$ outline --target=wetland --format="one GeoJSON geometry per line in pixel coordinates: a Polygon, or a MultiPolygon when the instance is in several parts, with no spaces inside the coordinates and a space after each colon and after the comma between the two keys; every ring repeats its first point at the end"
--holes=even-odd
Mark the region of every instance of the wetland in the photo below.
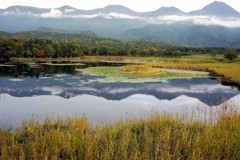
{"type": "Polygon", "coordinates": [[[201,112],[206,109],[220,106],[226,102],[231,102],[240,103],[238,86],[226,86],[221,83],[221,78],[214,76],[211,72],[191,70],[171,69],[155,67],[156,63],[147,63],[139,58],[137,62],[126,61],[115,59],[108,59],[98,58],[102,61],[92,60],[95,58],[82,58],[82,60],[76,61],[53,61],[49,62],[43,61],[14,62],[5,64],[0,66],[0,114],[0,118],[2,125],[16,126],[27,120],[31,119],[33,115],[41,119],[54,115],[54,116],[64,118],[76,115],[82,116],[85,115],[92,123],[99,122],[113,122],[121,118],[140,117],[148,115],[156,111],[161,113],[166,112],[173,114],[185,114],[193,112],[201,112]]]}

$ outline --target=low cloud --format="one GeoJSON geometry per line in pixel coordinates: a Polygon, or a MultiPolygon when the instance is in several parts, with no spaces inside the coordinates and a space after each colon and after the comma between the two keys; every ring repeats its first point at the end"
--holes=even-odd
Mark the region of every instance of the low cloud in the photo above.
{"type": "Polygon", "coordinates": [[[67,13],[71,13],[77,10],[73,9],[65,9],[64,12],[67,13]]]}
{"type": "Polygon", "coordinates": [[[50,12],[41,14],[40,17],[45,18],[87,18],[85,19],[89,18],[102,17],[106,19],[142,19],[141,17],[128,15],[124,14],[116,13],[114,12],[106,14],[100,12],[96,14],[69,14],[72,13],[76,10],[72,9],[67,9],[63,12],[59,10],[55,9],[51,9],[50,12]],[[65,14],[66,13],[68,14],[65,14]]]}
{"type": "Polygon", "coordinates": [[[44,87],[40,89],[43,91],[46,91],[51,93],[53,95],[59,95],[65,91],[61,88],[57,87],[44,87]]]}
{"type": "Polygon", "coordinates": [[[98,17],[102,16],[99,14],[91,14],[89,15],[79,14],[77,15],[64,15],[60,18],[79,18],[88,19],[98,17]]]}
{"type": "Polygon", "coordinates": [[[166,23],[170,24],[176,22],[185,22],[185,21],[190,23],[204,25],[219,25],[227,27],[240,27],[240,19],[236,18],[223,18],[215,16],[184,16],[174,15],[171,15],[167,16],[160,16],[156,18],[151,18],[149,22],[152,23],[166,23]]]}
{"type": "Polygon", "coordinates": [[[104,15],[103,13],[103,17],[107,19],[143,19],[141,17],[128,15],[124,14],[114,13],[108,13],[110,14],[106,14],[104,15]]]}
{"type": "Polygon", "coordinates": [[[55,9],[51,9],[50,12],[41,14],[40,17],[47,18],[61,18],[63,16],[63,12],[62,12],[59,10],[55,9]]]}
{"type": "Polygon", "coordinates": [[[4,16],[13,15],[29,16],[35,16],[35,17],[39,15],[34,14],[31,12],[21,12],[18,10],[16,11],[6,11],[1,13],[0,11],[0,15],[4,16]]]}
{"type": "Polygon", "coordinates": [[[193,22],[197,24],[206,25],[219,25],[227,27],[240,27],[240,19],[222,19],[218,17],[209,17],[205,19],[195,19],[193,22]]]}
{"type": "Polygon", "coordinates": [[[226,27],[240,27],[240,18],[223,18],[215,16],[198,16],[178,15],[170,15],[155,17],[149,17],[135,16],[124,14],[114,12],[108,13],[101,13],[101,12],[93,14],[77,14],[75,13],[76,9],[66,9],[63,11],[61,11],[57,9],[51,9],[50,11],[45,13],[39,14],[35,14],[31,12],[22,12],[18,10],[9,12],[4,12],[0,13],[0,14],[4,16],[9,15],[21,15],[38,17],[43,18],[79,18],[88,19],[97,17],[101,17],[107,19],[120,19],[137,20],[152,24],[169,24],[177,22],[185,22],[194,24],[207,25],[220,25],[226,27]]]}
{"type": "Polygon", "coordinates": [[[171,86],[171,90],[169,90],[169,86],[163,86],[154,90],[158,91],[156,92],[170,93],[174,93],[178,92],[185,93],[195,93],[199,94],[208,93],[216,93],[221,92],[230,93],[234,94],[235,92],[234,90],[230,89],[227,87],[220,84],[214,84],[216,85],[210,84],[200,84],[198,85],[191,85],[187,87],[185,87],[171,86]]]}

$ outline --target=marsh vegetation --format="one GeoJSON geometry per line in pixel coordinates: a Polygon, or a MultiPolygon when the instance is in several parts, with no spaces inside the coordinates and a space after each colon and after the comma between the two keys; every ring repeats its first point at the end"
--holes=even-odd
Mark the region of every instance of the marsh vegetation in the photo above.
{"type": "MultiPolygon", "coordinates": [[[[196,120],[191,114],[189,117],[175,116],[165,113],[160,114],[156,113],[148,117],[132,118],[125,120],[114,119],[116,123],[91,123],[88,117],[75,116],[66,119],[60,116],[70,110],[76,113],[88,112],[94,116],[110,117],[126,111],[139,113],[137,109],[145,111],[151,110],[145,104],[162,105],[173,112],[182,111],[181,105],[192,104],[187,108],[194,108],[196,104],[202,104],[210,110],[210,106],[220,107],[222,103],[235,97],[239,101],[239,90],[235,88],[221,85],[219,81],[210,78],[218,78],[222,81],[236,87],[240,87],[240,60],[236,55],[240,54],[238,49],[204,48],[193,48],[177,47],[155,43],[133,42],[124,42],[107,39],[85,39],[71,41],[16,39],[0,39],[1,58],[7,59],[7,63],[1,64],[0,91],[4,92],[0,96],[4,100],[0,104],[0,108],[6,118],[8,114],[26,116],[48,110],[59,111],[59,119],[47,118],[42,121],[32,118],[11,129],[4,128],[0,129],[0,159],[79,159],[131,159],[239,159],[240,115],[237,109],[227,113],[225,109],[233,106],[224,106],[216,121],[196,120]],[[234,57],[227,58],[225,53],[234,52],[234,57]],[[12,113],[15,108],[18,114],[12,113]],[[25,107],[24,112],[20,107],[25,107]],[[27,106],[15,106],[23,104],[27,106]],[[138,109],[135,105],[141,105],[138,109]]],[[[240,108],[237,103],[234,108],[240,108]]]]}
{"type": "Polygon", "coordinates": [[[204,77],[208,77],[209,74],[206,72],[199,72],[195,71],[193,72],[189,72],[181,70],[176,71],[176,70],[169,69],[165,69],[153,68],[152,66],[148,65],[126,65],[128,66],[116,67],[92,67],[84,69],[78,69],[78,71],[80,71],[85,74],[97,76],[101,76],[105,77],[105,79],[101,79],[101,82],[118,82],[116,81],[122,82],[124,81],[129,82],[133,82],[140,81],[144,82],[151,81],[157,81],[166,79],[181,78],[189,78],[204,77]]]}
{"type": "MultiPolygon", "coordinates": [[[[219,114],[218,121],[193,121],[192,117],[171,116],[167,114],[153,114],[151,117],[138,119],[131,118],[126,121],[119,120],[112,124],[100,124],[91,125],[86,117],[75,117],[64,119],[60,119],[49,118],[42,122],[37,121],[34,119],[24,123],[19,127],[13,130],[0,129],[0,159],[77,159],[81,156],[81,159],[103,159],[107,160],[114,159],[201,159],[239,159],[240,145],[239,141],[240,123],[240,115],[237,110],[225,111],[224,108],[219,114]]],[[[225,106],[229,108],[234,106],[225,106]]]]}

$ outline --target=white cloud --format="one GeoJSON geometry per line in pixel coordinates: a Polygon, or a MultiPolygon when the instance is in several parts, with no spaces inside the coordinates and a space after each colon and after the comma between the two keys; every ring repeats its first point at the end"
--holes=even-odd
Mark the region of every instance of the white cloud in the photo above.
{"type": "Polygon", "coordinates": [[[76,11],[75,9],[65,9],[64,12],[66,13],[70,13],[76,11]]]}
{"type": "Polygon", "coordinates": [[[128,15],[124,14],[114,13],[111,13],[103,15],[106,19],[143,19],[141,17],[128,15]]]}
{"type": "Polygon", "coordinates": [[[204,19],[193,19],[193,21],[195,24],[210,25],[219,25],[227,27],[240,27],[240,19],[224,19],[217,17],[208,17],[204,19]]]}
{"type": "Polygon", "coordinates": [[[154,89],[158,92],[169,93],[174,93],[178,92],[185,93],[216,93],[224,91],[226,93],[233,93],[236,91],[228,88],[230,87],[224,86],[223,86],[220,84],[214,84],[216,85],[210,84],[199,84],[197,85],[190,85],[189,88],[185,88],[180,86],[171,86],[171,90],[169,90],[169,86],[163,86],[156,89],[154,89]]]}
{"type": "Polygon", "coordinates": [[[168,24],[176,22],[182,22],[187,21],[190,23],[204,25],[220,25],[226,27],[240,27],[240,19],[238,18],[222,18],[215,16],[185,16],[173,15],[170,15],[166,16],[160,16],[156,18],[150,18],[149,21],[151,23],[168,23],[168,24]]]}
{"type": "Polygon", "coordinates": [[[83,18],[88,19],[97,17],[101,17],[103,15],[100,13],[96,14],[91,14],[87,15],[83,14],[73,15],[67,15],[68,18],[83,18]]]}
{"type": "MultiPolygon", "coordinates": [[[[76,11],[71,9],[70,10],[66,9],[64,12],[64,13],[57,9],[51,9],[50,12],[44,13],[39,15],[39,17],[46,18],[84,18],[88,19],[89,18],[102,17],[106,19],[144,19],[142,18],[137,16],[133,16],[124,14],[114,13],[116,12],[105,14],[100,12],[96,14],[64,14],[66,13],[70,13],[76,11]]],[[[17,13],[20,14],[22,13],[17,13]]]]}
{"type": "Polygon", "coordinates": [[[21,82],[25,80],[23,79],[9,79],[9,81],[17,82],[21,82]]]}
{"type": "Polygon", "coordinates": [[[52,9],[48,12],[37,15],[30,12],[22,12],[18,10],[9,12],[4,12],[0,14],[5,15],[19,15],[32,16],[44,18],[79,18],[88,19],[98,17],[102,17],[106,19],[120,19],[139,20],[144,21],[148,23],[155,24],[169,24],[177,22],[186,22],[195,24],[206,25],[220,25],[226,27],[240,27],[240,18],[223,18],[215,16],[197,16],[177,15],[170,15],[155,17],[147,17],[135,16],[124,14],[113,12],[107,14],[99,12],[100,13],[92,14],[74,14],[75,9],[65,9],[63,12],[57,9],[52,9]]]}
{"type": "Polygon", "coordinates": [[[14,11],[9,11],[11,12],[7,11],[0,13],[0,15],[6,16],[9,15],[18,15],[31,16],[35,16],[35,17],[39,15],[34,14],[31,12],[21,12],[18,10],[14,11]]]}
{"type": "Polygon", "coordinates": [[[55,9],[51,9],[50,12],[41,14],[40,17],[47,18],[60,18],[64,15],[63,14],[60,10],[55,9]]]}
{"type": "Polygon", "coordinates": [[[44,87],[42,88],[41,89],[41,90],[49,92],[51,92],[52,95],[58,95],[64,92],[65,91],[61,88],[57,87],[44,87]]]}
{"type": "Polygon", "coordinates": [[[115,89],[110,89],[107,93],[113,94],[126,93],[136,91],[136,89],[132,88],[119,88],[115,89]]]}

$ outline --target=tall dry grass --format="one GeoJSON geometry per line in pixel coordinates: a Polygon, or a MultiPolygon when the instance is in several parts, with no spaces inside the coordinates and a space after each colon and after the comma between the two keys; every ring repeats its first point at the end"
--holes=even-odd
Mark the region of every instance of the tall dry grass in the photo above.
{"type": "Polygon", "coordinates": [[[180,62],[182,63],[172,62],[157,62],[159,63],[154,63],[150,64],[151,66],[160,68],[179,69],[189,70],[204,71],[208,71],[212,72],[216,75],[222,76],[230,81],[238,83],[240,86],[240,63],[188,63],[180,62]]]}
{"type": "Polygon", "coordinates": [[[80,159],[93,160],[102,159],[106,160],[119,159],[206,159],[240,159],[240,116],[239,112],[222,112],[217,122],[213,122],[203,123],[199,121],[194,121],[190,119],[182,121],[182,117],[173,117],[167,114],[158,115],[154,113],[150,118],[136,119],[131,119],[126,122],[120,120],[114,124],[96,125],[90,125],[86,117],[76,117],[63,120],[46,119],[42,124],[33,119],[29,122],[23,123],[21,127],[12,131],[0,129],[0,159],[80,159]]]}

